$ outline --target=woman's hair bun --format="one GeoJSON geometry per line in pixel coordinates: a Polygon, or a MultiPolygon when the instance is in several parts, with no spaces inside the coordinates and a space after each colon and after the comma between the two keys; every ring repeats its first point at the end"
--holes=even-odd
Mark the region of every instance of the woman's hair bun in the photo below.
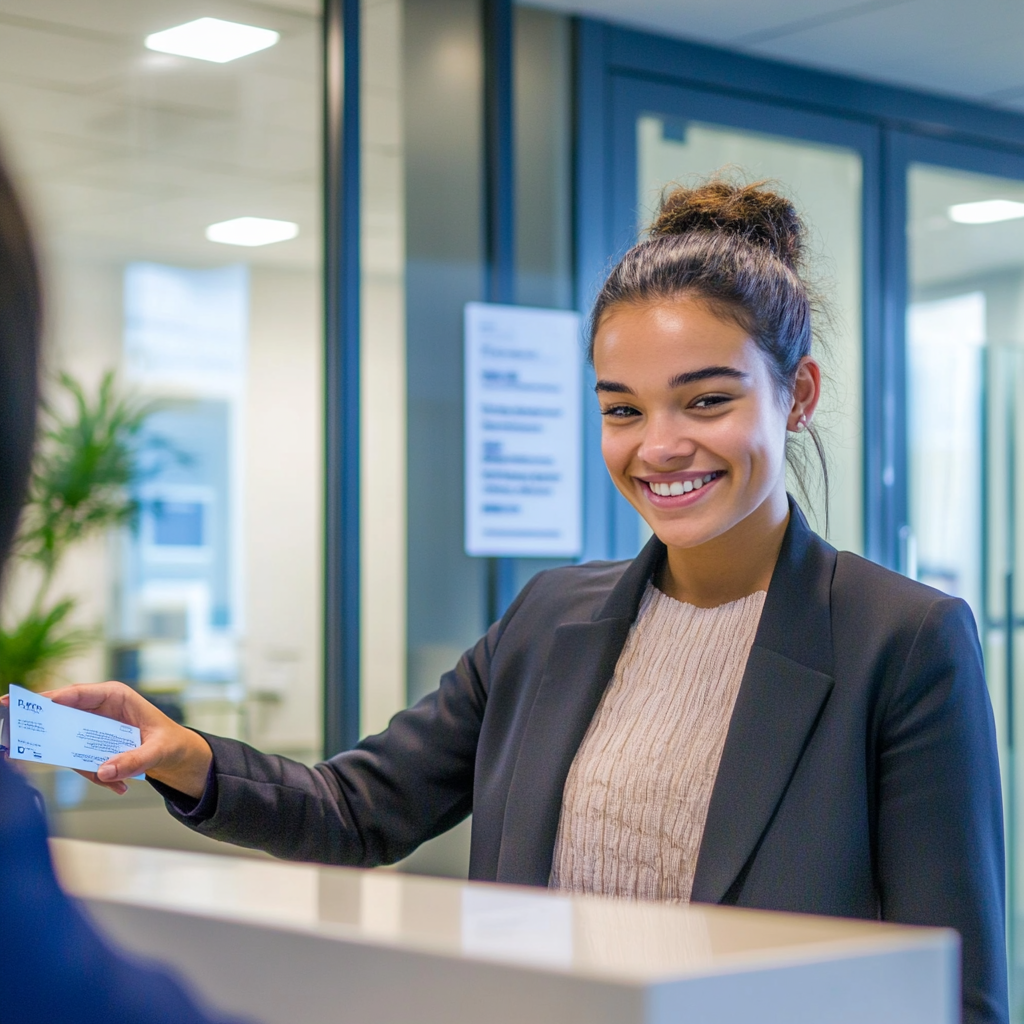
{"type": "Polygon", "coordinates": [[[769,250],[785,264],[794,269],[798,268],[802,259],[804,243],[804,227],[792,203],[786,198],[763,187],[765,182],[739,185],[720,179],[714,179],[692,188],[676,187],[663,194],[660,210],[649,230],[649,237],[654,238],[698,232],[720,233],[741,237],[751,245],[769,250]]]}

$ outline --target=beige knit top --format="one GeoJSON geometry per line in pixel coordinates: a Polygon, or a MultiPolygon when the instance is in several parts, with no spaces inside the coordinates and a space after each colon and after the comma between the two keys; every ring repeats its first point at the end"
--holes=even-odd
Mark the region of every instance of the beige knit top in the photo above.
{"type": "Polygon", "coordinates": [[[688,903],[711,795],[734,705],[767,593],[763,591],[715,608],[701,608],[674,600],[649,584],[611,680],[575,757],[566,780],[549,886],[566,891],[688,903]]]}

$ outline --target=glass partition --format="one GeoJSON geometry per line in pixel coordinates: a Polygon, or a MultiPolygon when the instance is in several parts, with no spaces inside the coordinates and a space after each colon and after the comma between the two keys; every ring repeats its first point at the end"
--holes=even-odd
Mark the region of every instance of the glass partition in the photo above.
{"type": "Polygon", "coordinates": [[[1020,728],[1018,679],[1024,593],[1018,538],[1023,443],[1021,404],[1024,386],[1024,181],[916,163],[909,168],[907,349],[910,530],[907,537],[909,574],[969,602],[978,621],[1000,742],[1006,816],[1011,983],[1018,993],[1021,968],[1018,935],[1021,921],[1018,780],[1014,740],[1020,728]]]}
{"type": "MultiPolygon", "coordinates": [[[[75,423],[74,387],[98,413],[101,381],[113,373],[106,409],[136,410],[140,429],[121,433],[134,464],[127,492],[136,506],[127,526],[96,531],[63,551],[43,605],[74,599],[67,627],[89,632],[76,657],[30,670],[29,681],[40,688],[113,677],[129,682],[188,723],[304,758],[317,756],[321,733],[322,475],[323,470],[320,164],[320,4],[313,0],[271,6],[237,1],[216,8],[220,21],[259,30],[255,44],[214,51],[194,5],[172,0],[138,4],[49,0],[44,14],[25,0],[0,0],[0,138],[29,202],[42,248],[48,290],[47,393],[58,416],[75,423]]],[[[36,780],[51,798],[56,832],[82,837],[161,845],[205,842],[168,820],[150,788],[138,783],[120,800],[61,769],[36,780]]],[[[5,602],[3,627],[9,633],[24,622],[39,583],[36,565],[22,563],[5,602]]]]}

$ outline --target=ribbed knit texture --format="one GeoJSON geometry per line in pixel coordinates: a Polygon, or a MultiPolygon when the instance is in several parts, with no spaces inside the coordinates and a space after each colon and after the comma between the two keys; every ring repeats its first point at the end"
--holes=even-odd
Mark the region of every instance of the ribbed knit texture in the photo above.
{"type": "Polygon", "coordinates": [[[711,796],[733,709],[766,596],[764,591],[715,608],[702,608],[676,601],[649,585],[608,687],[573,762],[565,784],[549,887],[566,891],[688,903],[711,796]]]}

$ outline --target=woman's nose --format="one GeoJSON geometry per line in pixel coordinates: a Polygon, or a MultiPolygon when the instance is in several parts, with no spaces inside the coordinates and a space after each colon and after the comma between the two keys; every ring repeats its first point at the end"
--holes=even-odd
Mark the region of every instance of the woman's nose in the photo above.
{"type": "Polygon", "coordinates": [[[638,451],[638,457],[650,466],[663,466],[684,459],[691,458],[696,452],[697,446],[678,422],[651,418],[638,451]]]}

